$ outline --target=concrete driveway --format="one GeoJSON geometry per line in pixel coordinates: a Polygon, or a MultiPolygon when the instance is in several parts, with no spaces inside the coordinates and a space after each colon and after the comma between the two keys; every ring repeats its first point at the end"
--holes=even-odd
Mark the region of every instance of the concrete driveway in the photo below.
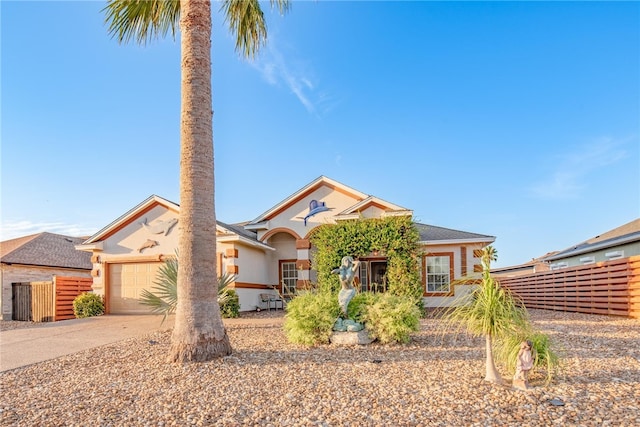
{"type": "Polygon", "coordinates": [[[167,330],[173,328],[173,317],[168,318],[161,326],[162,316],[156,315],[106,315],[90,318],[66,320],[58,322],[44,323],[40,325],[21,329],[9,330],[0,332],[0,372],[5,371],[74,353],[84,350],[116,342],[158,330],[167,330]]]}

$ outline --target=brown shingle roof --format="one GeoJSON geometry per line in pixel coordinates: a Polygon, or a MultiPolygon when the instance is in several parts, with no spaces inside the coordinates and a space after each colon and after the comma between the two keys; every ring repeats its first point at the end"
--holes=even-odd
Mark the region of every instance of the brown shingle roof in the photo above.
{"type": "Polygon", "coordinates": [[[475,233],[457,230],[441,227],[419,223],[415,223],[420,235],[420,240],[431,242],[443,240],[480,240],[488,242],[493,242],[496,238],[492,236],[475,233]]]}
{"type": "Polygon", "coordinates": [[[594,237],[582,243],[583,244],[591,244],[596,243],[615,238],[627,235],[638,232],[640,232],[640,217],[623,225],[611,230],[594,237]]]}
{"type": "Polygon", "coordinates": [[[79,251],[75,249],[75,245],[82,243],[84,239],[45,232],[41,233],[5,241],[0,242],[0,262],[7,264],[18,264],[91,270],[92,266],[90,253],[79,251]]]}
{"type": "Polygon", "coordinates": [[[628,223],[594,237],[590,239],[549,256],[544,259],[547,261],[552,261],[585,253],[596,250],[599,250],[624,244],[640,241],[640,218],[639,218],[628,223]]]}

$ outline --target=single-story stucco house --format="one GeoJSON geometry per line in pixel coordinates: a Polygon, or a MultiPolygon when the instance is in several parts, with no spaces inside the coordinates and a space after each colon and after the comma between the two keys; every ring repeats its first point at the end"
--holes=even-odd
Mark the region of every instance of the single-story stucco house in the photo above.
{"type": "MultiPolygon", "coordinates": [[[[291,295],[304,283],[315,280],[315,273],[311,267],[312,246],[309,237],[314,228],[324,224],[359,218],[376,218],[395,215],[414,215],[411,210],[361,192],[324,176],[320,176],[250,221],[238,224],[217,223],[217,271],[235,274],[235,282],[231,285],[240,297],[241,311],[250,311],[262,306],[260,293],[270,292],[291,295]]],[[[175,254],[180,228],[178,221],[179,205],[156,195],[152,195],[76,247],[92,254],[94,292],[105,296],[108,313],[144,313],[149,311],[138,300],[141,290],[152,288],[159,267],[164,259],[175,254]]],[[[423,276],[424,298],[426,306],[446,305],[464,287],[452,284],[454,280],[478,270],[480,266],[480,249],[494,242],[496,237],[417,223],[424,254],[421,260],[423,276]]],[[[374,283],[383,283],[386,270],[386,258],[372,252],[368,257],[360,257],[360,286],[369,290],[374,283]]]]}
{"type": "Polygon", "coordinates": [[[0,295],[0,304],[2,308],[2,320],[11,320],[13,315],[13,283],[43,281],[51,281],[54,276],[91,277],[92,262],[90,254],[76,250],[75,246],[82,243],[86,238],[75,237],[45,232],[40,233],[0,242],[0,281],[2,288],[0,295]]]}

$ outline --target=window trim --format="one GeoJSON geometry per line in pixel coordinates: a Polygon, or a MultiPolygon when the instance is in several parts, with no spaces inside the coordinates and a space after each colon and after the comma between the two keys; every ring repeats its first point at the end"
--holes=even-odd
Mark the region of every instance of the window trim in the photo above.
{"type": "MultiPolygon", "coordinates": [[[[279,277],[278,276],[279,283],[279,287],[283,295],[291,295],[295,293],[297,289],[297,282],[298,278],[297,267],[297,259],[280,259],[279,262],[279,273],[278,271],[279,277]],[[294,270],[296,274],[294,285],[292,286],[293,292],[286,292],[284,284],[283,270],[283,266],[285,263],[289,264],[293,264],[294,270]]],[[[292,287],[287,287],[290,288],[292,287]]]]}
{"type": "Polygon", "coordinates": [[[454,296],[454,252],[433,252],[425,254],[422,258],[422,276],[423,296],[431,297],[444,296],[454,296]],[[449,292],[428,292],[427,279],[428,275],[427,266],[427,258],[432,257],[449,257],[449,292]]]}

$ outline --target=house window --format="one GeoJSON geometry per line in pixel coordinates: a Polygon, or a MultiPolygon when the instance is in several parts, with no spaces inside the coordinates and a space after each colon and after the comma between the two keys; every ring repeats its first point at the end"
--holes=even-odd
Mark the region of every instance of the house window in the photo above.
{"type": "Polygon", "coordinates": [[[587,257],[582,257],[580,258],[580,262],[583,264],[590,264],[595,262],[595,257],[593,256],[585,256],[587,257]]]}
{"type": "Polygon", "coordinates": [[[290,295],[295,293],[296,289],[297,280],[297,276],[296,261],[286,260],[288,261],[280,261],[280,282],[282,285],[282,293],[285,295],[290,295]]]}
{"type": "Polygon", "coordinates": [[[606,257],[610,260],[620,259],[624,257],[624,251],[622,250],[617,250],[619,251],[614,251],[605,253],[605,257],[606,257]]]}
{"type": "Polygon", "coordinates": [[[385,292],[387,286],[386,271],[387,265],[386,261],[370,261],[370,290],[374,292],[385,292]]]}
{"type": "Polygon", "coordinates": [[[449,293],[451,289],[450,285],[452,277],[452,264],[450,255],[440,255],[436,256],[426,256],[426,287],[427,293],[449,293]]]}
{"type": "Polygon", "coordinates": [[[359,282],[359,287],[361,292],[371,291],[372,292],[386,292],[387,284],[386,274],[387,264],[386,260],[378,260],[364,261],[360,260],[358,274],[357,278],[359,282]]]}
{"type": "Polygon", "coordinates": [[[557,262],[559,263],[552,264],[550,265],[550,269],[553,270],[557,270],[561,269],[566,268],[569,266],[567,262],[557,262]]]}

